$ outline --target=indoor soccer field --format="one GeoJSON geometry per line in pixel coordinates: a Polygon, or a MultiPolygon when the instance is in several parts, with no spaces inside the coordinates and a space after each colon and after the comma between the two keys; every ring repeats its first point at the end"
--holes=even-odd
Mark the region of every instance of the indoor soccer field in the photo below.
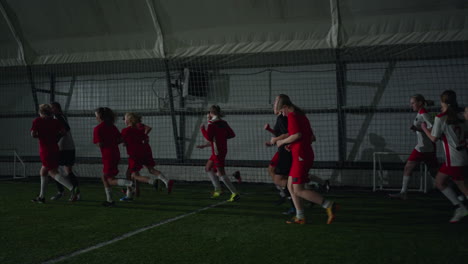
{"type": "Polygon", "coordinates": [[[30,203],[31,194],[38,188],[38,183],[29,181],[21,182],[8,181],[1,184],[0,190],[3,195],[0,200],[1,216],[0,220],[2,248],[0,256],[0,263],[228,263],[437,263],[464,263],[468,255],[467,245],[468,221],[451,225],[447,221],[451,214],[442,195],[436,191],[426,194],[411,193],[411,199],[404,201],[389,200],[383,193],[374,193],[367,190],[337,189],[326,195],[340,203],[341,207],[333,224],[327,226],[325,211],[317,206],[306,206],[307,225],[285,225],[287,217],[281,213],[289,208],[289,204],[275,205],[277,198],[271,185],[263,184],[245,184],[237,185],[243,195],[238,203],[226,203],[227,193],[217,200],[209,199],[210,184],[206,183],[181,183],[175,186],[172,195],[146,187],[142,188],[140,197],[131,202],[120,202],[114,208],[101,208],[102,185],[96,182],[82,183],[82,201],[71,203],[66,199],[38,204],[30,203]]]}
{"type": "MultiPolygon", "coordinates": [[[[464,140],[453,140],[457,153],[466,150],[468,121],[461,119],[468,104],[468,1],[396,0],[391,1],[323,0],[0,0],[0,263],[368,263],[468,263],[468,208],[468,196],[437,185],[431,174],[439,165],[457,162],[457,182],[467,174],[468,152],[454,160],[441,134],[432,141],[423,129],[449,112],[457,127],[455,137],[465,136],[464,140]],[[289,202],[275,205],[285,188],[273,180],[279,175],[298,172],[296,165],[305,160],[311,181],[306,187],[324,195],[319,205],[304,201],[306,225],[286,224],[294,215],[284,215],[290,208],[289,202]],[[271,176],[266,168],[278,167],[273,159],[280,149],[273,144],[302,134],[312,136],[290,143],[314,150],[295,160],[294,169],[271,176]],[[139,183],[141,193],[129,202],[120,201],[127,186],[130,196],[135,187],[126,172],[135,172],[154,161],[162,176],[143,168],[141,174],[149,183],[139,183]],[[124,140],[124,130],[137,127],[136,123],[145,130],[135,142],[145,144],[145,164],[135,163],[136,152],[124,140]],[[219,141],[208,138],[207,127],[224,120],[233,131],[219,156],[219,141]],[[301,133],[279,133],[280,118],[289,116],[291,108],[302,116],[301,133]],[[62,121],[59,133],[38,133],[36,120],[62,121]],[[59,191],[52,177],[67,189],[81,192],[79,201],[69,202],[70,192],[58,200],[50,200],[59,191]],[[67,161],[48,177],[40,176],[42,165],[66,157],[67,161]],[[222,196],[216,197],[218,190],[213,164],[225,167],[226,175],[221,175],[222,196]],[[103,122],[115,126],[113,137],[96,132],[103,122]],[[114,140],[112,161],[102,152],[105,140],[114,140]],[[329,225],[325,208],[334,209],[333,201],[339,205],[335,220],[329,225]],[[418,156],[424,135],[431,160],[418,156]],[[46,147],[54,147],[57,139],[61,153],[47,156],[46,147]],[[291,104],[279,106],[279,95],[290,97],[291,104]],[[52,114],[52,104],[61,106],[61,112],[52,114]],[[441,96],[448,91],[451,95],[450,104],[441,96]],[[167,193],[168,182],[174,183],[172,194],[167,193]],[[411,173],[404,169],[406,164],[413,164],[411,173]],[[328,182],[332,191],[323,191],[328,182]]],[[[302,220],[302,209],[294,216],[302,220]]]]}

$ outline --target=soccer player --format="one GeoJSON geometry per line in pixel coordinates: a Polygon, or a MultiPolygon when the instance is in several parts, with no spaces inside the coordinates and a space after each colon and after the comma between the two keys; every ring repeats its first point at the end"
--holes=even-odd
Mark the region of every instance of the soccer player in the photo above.
{"type": "Polygon", "coordinates": [[[132,181],[125,179],[116,179],[115,176],[119,173],[118,166],[120,159],[120,151],[118,145],[122,142],[122,138],[120,132],[114,124],[116,118],[114,113],[109,107],[100,107],[95,110],[96,119],[99,124],[93,129],[93,143],[99,147],[102,155],[103,170],[103,174],[101,177],[105,190],[106,200],[102,205],[109,208],[115,204],[112,198],[112,190],[111,186],[115,185],[127,187],[127,197],[131,197],[133,186],[132,181]]]}
{"type": "Polygon", "coordinates": [[[207,116],[208,125],[206,129],[204,123],[200,127],[201,131],[204,137],[208,142],[207,144],[197,146],[197,148],[203,148],[211,146],[212,154],[205,166],[205,169],[214,187],[212,198],[218,198],[221,194],[221,186],[219,180],[220,177],[231,193],[230,199],[227,201],[232,202],[239,200],[240,196],[233,184],[226,175],[224,165],[225,167],[225,158],[227,154],[227,140],[235,137],[235,134],[227,122],[221,119],[222,115],[220,107],[216,105],[212,105],[207,116]]]}
{"type": "Polygon", "coordinates": [[[64,128],[59,121],[54,119],[51,107],[47,104],[41,104],[39,107],[39,117],[32,121],[31,136],[39,140],[39,149],[42,166],[40,170],[41,183],[39,195],[30,201],[40,203],[45,203],[45,194],[48,181],[48,175],[71,191],[72,194],[71,201],[76,201],[76,189],[70,181],[58,173],[59,159],[59,147],[57,143],[58,139],[66,132],[64,128]]]}
{"type": "Polygon", "coordinates": [[[437,172],[438,164],[436,153],[436,148],[434,143],[427,136],[421,128],[421,124],[425,123],[428,129],[432,129],[432,121],[428,112],[425,108],[427,106],[433,105],[435,102],[426,100],[421,94],[415,94],[410,99],[410,105],[413,111],[418,113],[417,114],[410,129],[416,134],[417,140],[417,144],[413,150],[406,163],[404,168],[402,186],[400,193],[393,194],[389,194],[389,198],[396,198],[406,200],[409,180],[415,168],[423,161],[429,169],[430,175],[434,178],[437,172]]]}
{"type": "Polygon", "coordinates": [[[277,108],[283,115],[288,117],[288,132],[289,136],[287,138],[278,140],[276,143],[278,147],[288,144],[292,154],[292,165],[289,173],[288,182],[288,188],[296,209],[296,216],[286,222],[289,224],[306,224],[302,203],[302,199],[321,205],[326,210],[328,217],[327,224],[331,224],[335,218],[336,204],[335,202],[325,199],[319,193],[304,188],[304,184],[308,182],[308,172],[313,164],[314,158],[314,154],[311,143],[315,141],[315,137],[311,128],[310,123],[304,112],[300,108],[293,104],[287,95],[281,94],[278,97],[277,108]]]}
{"type": "MultiPolygon", "coordinates": [[[[67,119],[63,113],[60,103],[56,102],[49,103],[50,104],[54,118],[59,121],[65,130],[65,134],[60,139],[58,143],[59,149],[59,166],[63,166],[64,170],[72,184],[76,187],[76,200],[80,200],[80,195],[79,184],[78,180],[76,176],[73,172],[73,166],[75,162],[75,146],[73,138],[71,134],[70,127],[67,119]]],[[[63,195],[64,191],[64,187],[58,182],[56,182],[57,187],[58,191],[56,195],[53,196],[49,199],[56,200],[60,199],[63,195]]],[[[70,201],[72,198],[70,196],[70,201]]]]}
{"type": "MultiPolygon", "coordinates": [[[[129,157],[129,162],[128,169],[131,173],[131,179],[136,180],[139,182],[147,183],[156,187],[157,188],[158,178],[166,184],[169,194],[172,192],[173,181],[164,177],[160,171],[154,169],[155,163],[153,158],[151,149],[148,143],[148,138],[147,134],[152,129],[141,123],[141,117],[133,113],[126,113],[124,119],[125,123],[127,127],[122,130],[122,136],[123,142],[127,149],[127,153],[129,157]],[[139,172],[144,165],[153,176],[154,177],[147,177],[141,176],[139,172]]],[[[120,199],[122,201],[129,201],[133,199],[126,196],[120,199]]]]}
{"type": "Polygon", "coordinates": [[[468,215],[468,210],[457,197],[455,191],[448,185],[449,177],[456,183],[459,189],[463,192],[465,196],[468,196],[468,191],[464,183],[464,177],[468,172],[468,156],[467,152],[464,148],[465,144],[464,127],[464,121],[459,118],[457,111],[458,105],[455,92],[451,90],[446,90],[441,94],[440,99],[441,108],[442,112],[436,116],[431,132],[424,122],[421,127],[427,136],[434,142],[441,139],[443,144],[446,159],[440,168],[436,176],[436,186],[452,203],[456,208],[453,216],[450,220],[451,223],[456,223],[464,217],[468,215]]]}
{"type": "MultiPolygon", "coordinates": [[[[286,200],[289,195],[285,189],[287,186],[287,177],[291,164],[291,156],[290,152],[285,149],[285,145],[277,149],[277,151],[270,162],[268,168],[268,172],[271,177],[273,182],[275,186],[279,191],[280,195],[280,200],[276,203],[277,205],[282,204],[286,200]],[[281,163],[279,167],[277,166],[280,162],[280,156],[281,158],[281,163]]],[[[275,146],[276,141],[287,136],[287,117],[282,115],[281,113],[276,110],[277,98],[275,100],[273,107],[274,114],[277,116],[276,122],[274,128],[272,129],[269,124],[265,124],[264,129],[268,131],[275,136],[265,143],[266,146],[275,146]]]]}

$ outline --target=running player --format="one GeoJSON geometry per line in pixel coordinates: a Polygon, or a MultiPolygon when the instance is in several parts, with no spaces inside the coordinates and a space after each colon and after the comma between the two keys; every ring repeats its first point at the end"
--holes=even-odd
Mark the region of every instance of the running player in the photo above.
{"type": "Polygon", "coordinates": [[[66,132],[64,128],[59,121],[54,119],[51,107],[47,104],[41,104],[39,107],[39,114],[40,116],[33,121],[31,131],[31,136],[39,140],[39,149],[42,165],[40,172],[41,183],[39,195],[30,201],[40,203],[45,203],[45,194],[48,181],[48,175],[49,175],[72,192],[71,201],[76,201],[76,189],[70,181],[58,173],[59,159],[59,147],[57,143],[58,139],[66,132]]]}
{"type": "Polygon", "coordinates": [[[315,137],[311,128],[310,123],[304,112],[300,108],[293,104],[287,95],[282,94],[278,95],[277,110],[282,112],[282,114],[288,117],[288,137],[277,141],[276,143],[278,147],[286,144],[290,144],[289,148],[292,154],[292,164],[288,179],[288,188],[291,194],[292,199],[296,208],[296,216],[286,222],[289,224],[306,224],[302,203],[302,199],[321,205],[326,210],[328,217],[327,224],[331,224],[335,218],[336,203],[332,201],[324,199],[322,195],[312,190],[305,189],[304,186],[308,181],[308,172],[313,164],[314,158],[314,154],[311,143],[315,141],[315,137]]]}
{"type": "Polygon", "coordinates": [[[458,106],[455,92],[451,90],[446,90],[441,94],[440,99],[441,108],[442,112],[436,116],[431,132],[424,122],[421,127],[427,136],[434,142],[441,138],[443,145],[446,159],[440,168],[436,176],[436,183],[437,187],[452,203],[456,208],[453,216],[450,220],[451,223],[456,223],[464,217],[468,215],[468,210],[457,197],[455,191],[447,184],[450,176],[465,196],[468,196],[468,191],[464,183],[464,177],[468,172],[468,155],[464,147],[465,143],[464,128],[464,122],[459,117],[457,112],[458,106]]]}
{"type": "MultiPolygon", "coordinates": [[[[65,172],[67,176],[73,185],[76,186],[76,200],[80,200],[79,182],[76,176],[73,171],[73,167],[75,163],[75,146],[73,138],[71,134],[69,123],[62,110],[60,103],[56,102],[52,102],[50,105],[55,119],[59,121],[65,129],[65,134],[60,139],[58,143],[59,149],[59,166],[63,166],[65,172]]],[[[60,183],[56,182],[57,187],[58,191],[56,195],[53,196],[49,199],[54,200],[58,200],[63,196],[64,190],[63,186],[60,183]]],[[[70,201],[72,198],[70,196],[70,201]]]]}
{"type": "MultiPolygon", "coordinates": [[[[145,126],[141,122],[141,117],[133,113],[126,113],[124,120],[127,127],[122,130],[122,136],[123,142],[127,149],[127,153],[129,157],[129,162],[128,169],[131,173],[131,179],[135,180],[155,186],[157,188],[158,179],[166,182],[168,187],[168,193],[172,191],[173,182],[172,180],[168,181],[158,170],[154,169],[155,164],[150,147],[148,143],[148,137],[145,131],[149,131],[151,129],[145,129],[145,126]],[[139,172],[144,166],[147,167],[149,172],[155,176],[151,177],[147,177],[141,176],[139,172]],[[140,129],[138,126],[140,123],[140,129]]],[[[122,201],[129,201],[133,198],[125,196],[120,199],[122,201]]]]}
{"type": "Polygon", "coordinates": [[[96,121],[97,120],[99,124],[93,129],[93,143],[97,145],[101,150],[103,167],[103,174],[101,177],[105,190],[106,196],[106,200],[103,204],[103,206],[110,207],[115,204],[112,198],[112,190],[111,186],[115,185],[127,187],[127,197],[132,197],[132,181],[125,179],[116,179],[115,176],[119,173],[118,166],[120,159],[120,151],[118,146],[122,141],[121,135],[115,124],[115,114],[109,107],[100,107],[95,110],[96,121]]]}
{"type": "Polygon", "coordinates": [[[200,127],[201,131],[204,137],[208,142],[207,144],[197,146],[197,148],[204,148],[211,145],[212,154],[205,166],[205,169],[214,187],[213,198],[219,197],[221,194],[221,186],[219,180],[220,177],[231,193],[231,198],[227,201],[232,202],[239,200],[240,196],[233,184],[226,175],[224,165],[225,167],[225,158],[228,150],[227,147],[227,140],[235,137],[235,133],[230,127],[227,122],[221,119],[222,116],[220,107],[216,105],[212,105],[207,116],[208,125],[206,129],[204,123],[200,127]],[[217,173],[217,176],[214,174],[217,173]]]}
{"type": "Polygon", "coordinates": [[[429,169],[430,175],[434,178],[437,172],[438,164],[436,153],[436,148],[434,143],[427,136],[421,128],[421,124],[425,123],[428,129],[432,129],[432,121],[428,112],[425,107],[435,104],[433,101],[428,101],[420,94],[415,94],[410,99],[410,105],[413,111],[418,113],[410,129],[416,133],[417,140],[417,144],[413,150],[406,163],[404,168],[402,186],[400,193],[393,194],[389,194],[389,198],[396,198],[406,200],[409,180],[415,168],[423,161],[429,169]]]}
{"type": "MultiPolygon", "coordinates": [[[[270,162],[268,168],[268,172],[271,177],[275,187],[279,190],[280,198],[278,202],[276,202],[277,205],[281,204],[286,201],[289,196],[287,189],[287,177],[292,161],[290,152],[285,149],[285,145],[277,149],[277,151],[270,162]],[[281,156],[281,162],[279,161],[281,156]]],[[[276,141],[283,138],[287,137],[287,117],[278,112],[276,108],[277,104],[277,98],[275,98],[273,109],[274,113],[277,117],[275,125],[273,130],[268,123],[263,128],[268,131],[275,136],[265,143],[266,146],[275,146],[276,141]]]]}

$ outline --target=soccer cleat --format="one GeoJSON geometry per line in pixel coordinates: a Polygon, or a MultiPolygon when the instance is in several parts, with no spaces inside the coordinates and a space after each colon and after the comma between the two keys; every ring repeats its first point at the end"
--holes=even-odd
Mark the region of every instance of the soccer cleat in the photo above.
{"type": "Polygon", "coordinates": [[[463,206],[461,206],[455,209],[455,211],[454,216],[450,219],[450,223],[456,223],[460,221],[463,217],[468,216],[468,210],[463,206]]]}
{"type": "Polygon", "coordinates": [[[222,192],[220,191],[214,191],[212,194],[211,198],[217,198],[221,196],[222,192]]]}
{"type": "Polygon", "coordinates": [[[58,192],[58,193],[50,198],[50,200],[59,200],[63,195],[63,193],[62,192],[58,192]]]}
{"type": "Polygon", "coordinates": [[[173,187],[174,182],[173,180],[169,180],[168,182],[167,189],[167,193],[170,194],[171,194],[173,187]]]}
{"type": "Polygon", "coordinates": [[[115,203],[114,201],[110,202],[106,201],[101,204],[105,207],[112,207],[116,204],[115,203]]]}
{"type": "Polygon", "coordinates": [[[336,217],[336,213],[338,206],[335,202],[331,202],[331,204],[327,209],[326,207],[326,212],[328,217],[327,222],[327,224],[331,224],[335,219],[336,217]]]}
{"type": "Polygon", "coordinates": [[[392,194],[388,194],[389,197],[393,199],[397,199],[406,200],[407,198],[407,193],[405,192],[403,193],[398,193],[392,194]]]}
{"type": "Polygon", "coordinates": [[[286,211],[282,212],[283,215],[295,215],[296,213],[296,209],[293,207],[292,207],[286,211]]]}
{"type": "Polygon", "coordinates": [[[240,195],[237,193],[232,193],[230,199],[226,200],[229,202],[234,202],[239,200],[240,199],[240,195]]]}
{"type": "Polygon", "coordinates": [[[69,199],[69,201],[79,201],[81,200],[81,196],[79,190],[74,197],[72,193],[69,199]],[[75,200],[72,199],[75,197],[75,200]]]}
{"type": "Polygon", "coordinates": [[[125,196],[119,199],[120,201],[129,202],[133,201],[133,198],[132,198],[125,196]]]}
{"type": "Polygon", "coordinates": [[[287,224],[298,224],[302,225],[306,223],[306,222],[305,218],[298,218],[295,216],[293,217],[289,220],[286,221],[287,224]]]}
{"type": "Polygon", "coordinates": [[[73,187],[73,189],[71,191],[71,197],[70,195],[69,201],[73,202],[77,201],[79,193],[80,193],[79,189],[77,187],[73,187]]]}
{"type": "Polygon", "coordinates": [[[39,203],[44,204],[45,202],[45,198],[42,197],[42,198],[38,196],[38,197],[35,198],[31,200],[31,201],[35,203],[39,203]]]}

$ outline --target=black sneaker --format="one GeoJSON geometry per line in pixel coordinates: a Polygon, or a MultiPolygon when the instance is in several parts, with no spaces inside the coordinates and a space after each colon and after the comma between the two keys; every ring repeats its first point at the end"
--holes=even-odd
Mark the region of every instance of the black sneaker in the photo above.
{"type": "Polygon", "coordinates": [[[115,203],[114,201],[110,202],[106,201],[101,204],[105,207],[112,207],[116,204],[115,203]]]}
{"type": "Polygon", "coordinates": [[[38,196],[38,197],[35,198],[31,200],[31,202],[44,204],[45,203],[45,199],[43,196],[42,198],[38,196]]]}
{"type": "Polygon", "coordinates": [[[62,199],[63,193],[64,192],[58,192],[58,193],[50,198],[50,200],[59,200],[61,197],[62,199]]]}

